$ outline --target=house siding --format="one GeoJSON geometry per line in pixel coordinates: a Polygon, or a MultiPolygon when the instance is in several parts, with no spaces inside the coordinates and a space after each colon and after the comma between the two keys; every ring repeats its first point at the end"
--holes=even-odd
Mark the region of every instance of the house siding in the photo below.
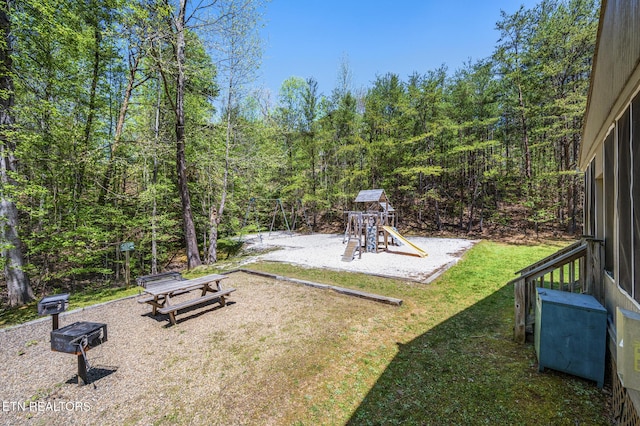
{"type": "Polygon", "coordinates": [[[640,58],[640,0],[603,0],[598,33],[598,39],[594,61],[580,156],[580,166],[584,171],[596,154],[599,146],[605,137],[610,125],[621,115],[635,93],[640,81],[640,70],[638,66],[640,58]]]}
{"type": "MultiPolygon", "coordinates": [[[[584,229],[605,242],[605,268],[608,272],[603,274],[603,303],[608,312],[609,330],[608,347],[614,367],[616,358],[616,309],[620,308],[640,313],[640,296],[637,283],[640,278],[640,229],[635,223],[640,214],[639,168],[633,166],[640,160],[640,126],[640,96],[640,0],[602,0],[601,13],[579,158],[579,166],[595,184],[589,189],[595,192],[595,200],[584,205],[591,211],[584,213],[596,229],[584,229]],[[606,154],[605,145],[607,140],[616,146],[606,154]],[[635,125],[628,122],[629,116],[636,121],[635,125]]],[[[619,397],[614,396],[614,410],[621,410],[626,405],[619,400],[631,400],[635,409],[634,420],[640,410],[640,392],[621,387],[616,372],[612,371],[613,388],[620,389],[619,397]]]]}

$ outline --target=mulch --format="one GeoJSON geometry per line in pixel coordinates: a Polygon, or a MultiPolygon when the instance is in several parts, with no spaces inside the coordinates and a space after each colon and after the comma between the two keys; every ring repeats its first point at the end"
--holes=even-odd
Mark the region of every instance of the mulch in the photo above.
{"type": "MultiPolygon", "coordinates": [[[[87,352],[92,368],[89,373],[90,385],[78,386],[76,356],[50,351],[51,320],[45,319],[0,331],[0,385],[0,423],[61,425],[78,424],[282,424],[288,413],[301,402],[279,398],[274,402],[273,396],[284,396],[300,385],[293,373],[301,360],[314,358],[323,344],[350,327],[363,323],[396,308],[327,291],[236,272],[224,282],[224,287],[236,287],[224,308],[215,303],[178,314],[178,325],[170,326],[167,315],[150,316],[150,305],[137,303],[134,297],[60,315],[60,327],[79,321],[103,322],[108,325],[108,341],[87,352]]],[[[317,371],[310,382],[317,382],[323,372],[317,371]]]]}

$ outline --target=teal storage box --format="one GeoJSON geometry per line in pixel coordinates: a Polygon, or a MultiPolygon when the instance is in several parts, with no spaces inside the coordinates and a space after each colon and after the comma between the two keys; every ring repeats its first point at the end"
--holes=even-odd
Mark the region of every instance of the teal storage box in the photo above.
{"type": "Polygon", "coordinates": [[[589,295],[565,292],[541,288],[536,288],[535,330],[534,334],[535,348],[541,373],[548,368],[596,381],[598,386],[602,387],[604,383],[606,340],[607,311],[595,298],[589,295]]]}

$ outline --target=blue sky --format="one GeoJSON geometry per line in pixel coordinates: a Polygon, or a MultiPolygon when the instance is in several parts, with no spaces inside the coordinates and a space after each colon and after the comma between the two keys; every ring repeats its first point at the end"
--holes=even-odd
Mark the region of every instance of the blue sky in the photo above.
{"type": "Polygon", "coordinates": [[[347,59],[352,75],[352,88],[370,87],[376,76],[391,72],[396,73],[404,80],[414,72],[425,73],[446,64],[450,74],[469,60],[475,61],[491,55],[500,35],[494,28],[502,10],[510,14],[518,10],[521,4],[530,9],[537,4],[538,0],[332,0],[272,0],[267,4],[264,16],[265,26],[261,33],[265,41],[262,65],[255,84],[271,91],[274,102],[283,81],[292,75],[304,78],[313,77],[318,81],[319,91],[327,96],[337,85],[338,72],[343,57],[347,59]]]}

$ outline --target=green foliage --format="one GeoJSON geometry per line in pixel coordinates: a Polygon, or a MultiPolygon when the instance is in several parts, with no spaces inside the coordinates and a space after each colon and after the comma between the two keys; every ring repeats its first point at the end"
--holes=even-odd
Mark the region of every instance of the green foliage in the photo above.
{"type": "MultiPolygon", "coordinates": [[[[413,73],[405,80],[392,72],[379,75],[368,88],[353,90],[346,60],[341,66],[338,86],[326,97],[313,78],[291,77],[284,82],[274,108],[258,93],[249,94],[243,88],[259,58],[253,27],[256,16],[238,14],[239,21],[225,20],[222,27],[237,28],[241,33],[214,34],[194,28],[186,31],[186,170],[197,237],[202,248],[208,243],[211,212],[220,208],[224,193],[226,204],[218,230],[222,252],[231,251],[224,239],[239,233],[250,197],[282,199],[289,217],[303,210],[316,226],[321,218],[335,218],[339,224],[342,211],[354,208],[352,201],[359,190],[383,187],[400,215],[424,230],[480,231],[481,223],[503,229],[525,223],[527,230],[566,227],[580,216],[581,180],[575,169],[597,23],[597,2],[578,0],[545,0],[532,9],[522,8],[511,15],[504,13],[497,24],[501,36],[492,57],[469,63],[450,73],[445,67],[413,73]],[[232,67],[230,45],[246,48],[245,68],[232,67]],[[503,205],[522,204],[523,220],[511,218],[503,205]],[[232,74],[242,79],[231,90],[232,74]]],[[[162,267],[184,247],[180,197],[176,189],[175,92],[176,64],[172,64],[171,5],[144,1],[64,2],[60,0],[27,0],[11,3],[10,15],[14,38],[15,128],[7,132],[15,146],[17,160],[16,187],[3,187],[21,211],[20,232],[34,288],[46,288],[60,281],[81,282],[83,278],[121,279],[122,256],[117,249],[122,241],[133,241],[137,247],[131,258],[133,273],[148,273],[153,259],[162,267]],[[131,97],[123,96],[131,82],[131,97]],[[150,248],[156,243],[155,260],[150,248]],[[121,124],[119,139],[114,136],[121,124]]],[[[239,4],[226,0],[215,5],[229,12],[239,4]]],[[[268,224],[273,211],[260,212],[259,223],[268,224]]],[[[247,11],[260,13],[261,2],[252,2],[247,11]]]]}
{"type": "Polygon", "coordinates": [[[243,245],[243,241],[238,239],[224,238],[218,238],[218,250],[224,254],[225,258],[233,257],[237,255],[241,249],[243,245]]]}
{"type": "MultiPolygon", "coordinates": [[[[69,310],[77,309],[127,297],[139,294],[141,290],[139,287],[132,287],[127,289],[123,287],[114,287],[107,284],[98,286],[87,285],[81,292],[71,292],[69,299],[69,310]]],[[[6,327],[19,324],[39,318],[37,307],[37,300],[28,304],[14,308],[0,308],[0,328],[6,327]]],[[[61,293],[60,289],[57,293],[61,293]]]]}

